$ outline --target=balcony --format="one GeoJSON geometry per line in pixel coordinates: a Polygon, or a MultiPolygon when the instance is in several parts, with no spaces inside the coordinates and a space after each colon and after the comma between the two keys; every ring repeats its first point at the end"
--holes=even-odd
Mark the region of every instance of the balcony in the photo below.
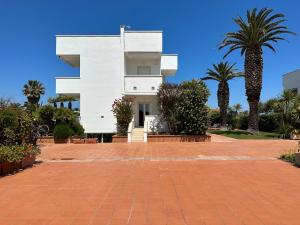
{"type": "Polygon", "coordinates": [[[125,52],[162,52],[162,32],[160,31],[149,31],[145,32],[141,31],[127,31],[124,33],[125,43],[125,52]]]}
{"type": "Polygon", "coordinates": [[[163,80],[163,76],[159,75],[126,75],[125,78],[125,85],[124,90],[125,88],[125,94],[131,95],[154,95],[156,94],[159,87],[163,80]]]}
{"type": "Polygon", "coordinates": [[[161,73],[164,75],[174,75],[176,73],[178,66],[178,56],[175,54],[166,54],[161,56],[161,73]]]}
{"type": "Polygon", "coordinates": [[[80,94],[80,77],[56,77],[56,92],[57,94],[72,95],[76,95],[80,94]]]}

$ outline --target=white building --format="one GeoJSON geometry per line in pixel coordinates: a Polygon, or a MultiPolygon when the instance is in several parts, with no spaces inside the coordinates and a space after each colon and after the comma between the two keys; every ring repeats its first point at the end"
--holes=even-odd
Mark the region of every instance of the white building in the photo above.
{"type": "Polygon", "coordinates": [[[80,100],[80,119],[86,133],[111,133],[116,132],[116,121],[111,110],[113,101],[125,95],[134,97],[134,127],[144,127],[145,115],[157,115],[158,112],[156,94],[159,86],[165,80],[166,76],[175,75],[177,68],[177,55],[162,54],[163,36],[162,31],[139,31],[125,30],[122,26],[120,30],[120,35],[56,35],[56,54],[63,60],[71,66],[80,68],[80,77],[56,77],[56,93],[60,95],[70,95],[74,96],[80,100]]]}
{"type": "Polygon", "coordinates": [[[296,93],[296,94],[300,94],[300,69],[297,70],[283,75],[283,84],[284,90],[290,90],[296,93]]]}

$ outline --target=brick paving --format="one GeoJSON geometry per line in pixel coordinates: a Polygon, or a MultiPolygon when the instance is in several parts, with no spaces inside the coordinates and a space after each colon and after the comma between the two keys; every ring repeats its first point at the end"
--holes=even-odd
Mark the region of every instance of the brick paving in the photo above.
{"type": "Polygon", "coordinates": [[[296,147],[298,142],[288,141],[231,141],[233,142],[196,143],[124,144],[71,145],[48,145],[43,147],[43,152],[40,158],[44,162],[14,175],[0,178],[0,225],[80,225],[189,225],[300,225],[300,169],[281,161],[276,158],[280,153],[296,147]]]}

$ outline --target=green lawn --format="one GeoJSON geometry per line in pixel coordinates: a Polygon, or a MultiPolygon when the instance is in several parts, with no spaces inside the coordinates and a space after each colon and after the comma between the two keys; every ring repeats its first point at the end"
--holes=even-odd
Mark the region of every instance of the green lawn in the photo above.
{"type": "Polygon", "coordinates": [[[208,130],[209,133],[221,135],[228,137],[239,139],[277,139],[279,138],[279,134],[267,132],[260,131],[258,135],[253,135],[247,132],[248,131],[240,130],[224,131],[216,130],[208,130]]]}

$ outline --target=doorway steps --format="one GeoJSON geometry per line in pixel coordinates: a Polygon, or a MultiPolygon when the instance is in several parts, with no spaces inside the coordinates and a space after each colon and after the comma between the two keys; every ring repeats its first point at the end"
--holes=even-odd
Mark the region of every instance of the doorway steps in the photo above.
{"type": "Polygon", "coordinates": [[[144,142],[144,128],[133,128],[132,133],[132,142],[144,142]]]}

